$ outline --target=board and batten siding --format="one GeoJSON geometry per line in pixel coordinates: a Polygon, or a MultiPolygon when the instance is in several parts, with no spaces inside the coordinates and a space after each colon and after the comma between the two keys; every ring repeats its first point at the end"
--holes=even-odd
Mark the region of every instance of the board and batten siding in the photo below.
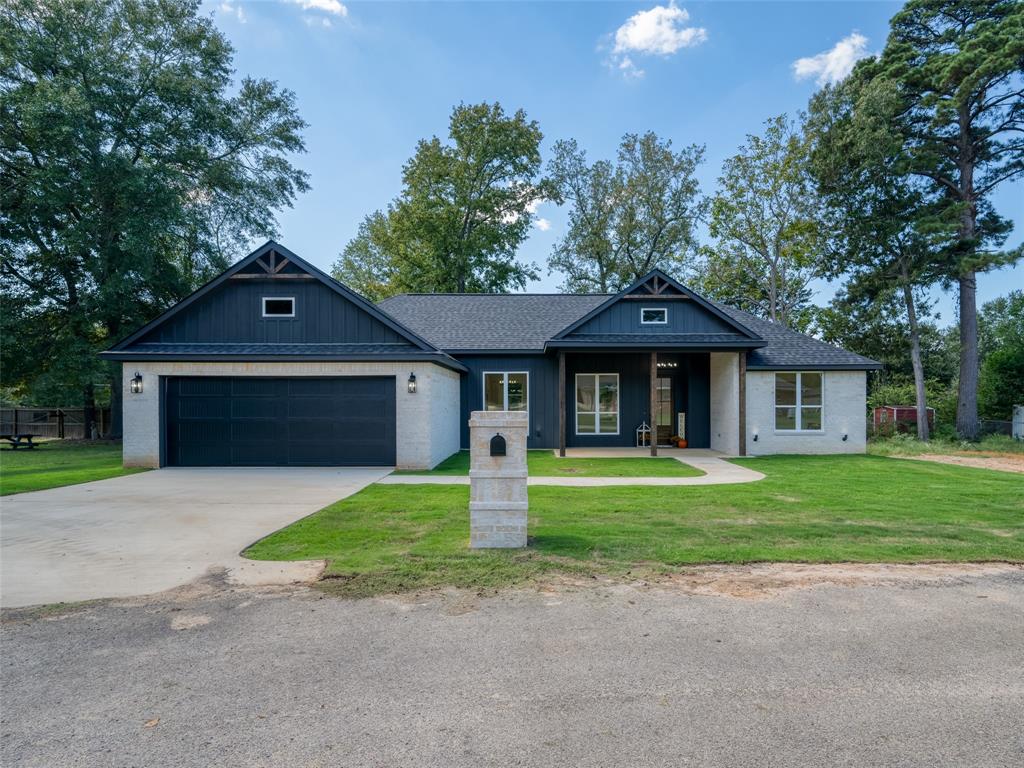
{"type": "Polygon", "coordinates": [[[530,422],[527,441],[528,449],[557,447],[558,441],[558,368],[557,357],[540,354],[522,354],[518,355],[492,355],[458,356],[458,360],[469,369],[463,376],[461,384],[460,441],[463,449],[469,449],[469,428],[468,423],[471,412],[484,409],[483,398],[483,376],[485,372],[528,372],[528,409],[530,422]]]}
{"type": "Polygon", "coordinates": [[[407,340],[348,299],[317,280],[294,279],[283,280],[233,279],[190,305],[142,338],[138,343],[291,343],[335,343],[395,344],[396,351],[414,349],[407,340]],[[295,297],[295,317],[262,317],[262,301],[263,297],[295,297]]]}
{"type": "Polygon", "coordinates": [[[693,301],[661,301],[653,300],[622,300],[610,306],[569,334],[567,338],[572,339],[579,335],[629,333],[649,335],[691,333],[736,333],[736,329],[693,301]],[[663,324],[641,324],[641,308],[667,308],[668,323],[663,324]]]}
{"type": "Polygon", "coordinates": [[[749,455],[762,455],[786,453],[797,454],[863,453],[866,449],[866,372],[825,370],[823,374],[823,429],[819,432],[775,431],[775,371],[747,371],[747,435],[746,446],[749,455]],[[758,438],[756,443],[753,438],[756,432],[758,438]],[[847,441],[842,439],[846,433],[847,441]]]}

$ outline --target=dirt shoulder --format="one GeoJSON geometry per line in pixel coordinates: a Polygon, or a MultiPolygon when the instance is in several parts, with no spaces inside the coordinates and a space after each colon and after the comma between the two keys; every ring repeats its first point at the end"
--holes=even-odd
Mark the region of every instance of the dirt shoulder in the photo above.
{"type": "Polygon", "coordinates": [[[986,469],[1024,474],[1024,455],[1016,454],[1004,454],[982,455],[977,456],[957,454],[921,454],[917,455],[896,456],[893,458],[904,458],[986,469]]]}

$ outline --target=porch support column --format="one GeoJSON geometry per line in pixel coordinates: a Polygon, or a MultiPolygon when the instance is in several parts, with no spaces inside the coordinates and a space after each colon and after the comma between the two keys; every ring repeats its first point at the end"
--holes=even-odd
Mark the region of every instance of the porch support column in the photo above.
{"type": "Polygon", "coordinates": [[[657,352],[652,351],[650,354],[650,390],[649,394],[650,404],[650,453],[652,457],[657,457],[657,431],[656,418],[658,401],[657,398],[657,352]]]}
{"type": "Polygon", "coordinates": [[[564,350],[560,350],[558,354],[558,387],[559,421],[559,456],[564,458],[566,455],[566,367],[565,354],[564,350]]]}
{"type": "Polygon", "coordinates": [[[746,352],[741,350],[738,354],[738,395],[739,401],[738,405],[739,409],[738,414],[738,427],[739,433],[738,438],[739,455],[744,457],[747,453],[746,448],[746,352]]]}

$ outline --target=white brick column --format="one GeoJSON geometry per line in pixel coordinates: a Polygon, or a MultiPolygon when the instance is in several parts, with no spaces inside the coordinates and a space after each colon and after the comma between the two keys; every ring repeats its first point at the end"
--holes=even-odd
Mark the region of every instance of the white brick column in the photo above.
{"type": "Polygon", "coordinates": [[[528,414],[524,412],[492,411],[474,411],[469,421],[470,431],[471,483],[470,508],[471,548],[508,548],[525,547],[527,543],[527,434],[529,426],[528,414]],[[492,439],[497,436],[504,439],[505,456],[491,456],[492,439]]]}

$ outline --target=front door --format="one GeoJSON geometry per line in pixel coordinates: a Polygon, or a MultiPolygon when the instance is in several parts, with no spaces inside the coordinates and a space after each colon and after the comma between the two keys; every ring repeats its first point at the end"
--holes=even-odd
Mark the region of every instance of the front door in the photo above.
{"type": "Polygon", "coordinates": [[[660,375],[656,380],[656,387],[657,407],[655,419],[657,440],[658,445],[665,446],[670,444],[669,438],[674,435],[674,378],[660,375]]]}

